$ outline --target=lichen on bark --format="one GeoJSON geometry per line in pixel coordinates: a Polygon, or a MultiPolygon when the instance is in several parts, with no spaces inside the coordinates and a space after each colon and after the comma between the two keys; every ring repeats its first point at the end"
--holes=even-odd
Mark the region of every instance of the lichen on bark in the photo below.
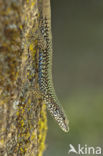
{"type": "Polygon", "coordinates": [[[41,94],[38,89],[37,76],[35,73],[36,67],[34,56],[38,49],[37,48],[38,40],[36,39],[35,32],[37,32],[39,25],[38,20],[39,16],[37,4],[37,0],[1,0],[0,3],[0,156],[21,156],[25,155],[26,156],[42,156],[43,152],[45,148],[45,142],[47,127],[46,105],[44,103],[41,94]]]}

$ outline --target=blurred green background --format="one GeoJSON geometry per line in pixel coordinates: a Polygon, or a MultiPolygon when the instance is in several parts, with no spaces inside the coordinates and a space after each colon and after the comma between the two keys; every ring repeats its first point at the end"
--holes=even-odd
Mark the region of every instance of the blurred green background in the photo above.
{"type": "Polygon", "coordinates": [[[103,147],[103,0],[51,0],[52,14],[52,22],[53,44],[53,52],[54,50],[53,59],[53,74],[55,87],[58,97],[62,104],[70,122],[70,132],[66,134],[62,131],[48,113],[48,133],[46,142],[47,146],[47,150],[45,151],[44,156],[68,156],[69,144],[73,144],[76,148],[78,144],[92,146],[99,146],[103,147]]]}

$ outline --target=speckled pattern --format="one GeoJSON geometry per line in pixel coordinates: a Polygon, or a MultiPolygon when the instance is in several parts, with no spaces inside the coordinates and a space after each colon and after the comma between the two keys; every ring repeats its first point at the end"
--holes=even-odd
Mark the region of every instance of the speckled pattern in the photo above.
{"type": "Polygon", "coordinates": [[[39,47],[39,55],[38,72],[39,70],[38,80],[41,93],[42,91],[43,97],[47,106],[47,108],[51,114],[55,119],[63,131],[68,132],[69,130],[68,125],[68,121],[62,107],[60,105],[59,101],[56,96],[52,80],[52,43],[51,26],[51,22],[50,5],[50,1],[43,1],[43,5],[45,9],[39,9],[42,10],[40,18],[40,31],[43,37],[45,42],[46,42],[46,47],[44,47],[44,49],[41,47],[39,47]],[[49,7],[49,11],[48,9],[49,7]]]}

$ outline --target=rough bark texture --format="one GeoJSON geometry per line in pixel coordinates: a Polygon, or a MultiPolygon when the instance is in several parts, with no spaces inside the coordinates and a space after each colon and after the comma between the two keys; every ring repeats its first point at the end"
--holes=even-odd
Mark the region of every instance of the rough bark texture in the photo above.
{"type": "Polygon", "coordinates": [[[37,4],[37,0],[0,0],[0,156],[24,156],[22,155],[29,156],[41,156],[45,148],[45,140],[47,128],[46,106],[43,102],[43,100],[38,88],[37,78],[35,72],[36,69],[34,56],[37,51],[36,45],[38,41],[36,40],[36,36],[34,35],[38,28],[39,23],[37,19],[39,17],[37,4]]]}

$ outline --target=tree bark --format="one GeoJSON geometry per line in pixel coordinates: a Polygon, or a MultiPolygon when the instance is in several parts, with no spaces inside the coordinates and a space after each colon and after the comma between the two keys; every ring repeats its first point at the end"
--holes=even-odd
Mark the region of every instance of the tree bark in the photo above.
{"type": "Polygon", "coordinates": [[[35,61],[34,56],[37,52],[36,46],[37,42],[35,32],[37,32],[39,24],[38,19],[39,14],[38,11],[38,4],[37,0],[0,0],[0,156],[24,156],[22,155],[29,156],[42,156],[43,152],[45,148],[45,142],[47,127],[46,105],[44,104],[41,93],[39,92],[37,80],[35,72],[36,68],[36,64],[35,61]]]}

